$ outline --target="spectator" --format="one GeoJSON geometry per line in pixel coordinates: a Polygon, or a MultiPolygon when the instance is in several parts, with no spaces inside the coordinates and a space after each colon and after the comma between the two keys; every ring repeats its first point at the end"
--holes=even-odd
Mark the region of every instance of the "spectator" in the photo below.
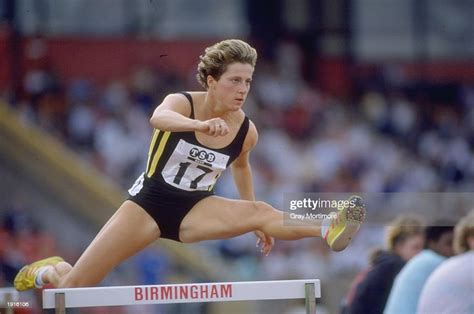
{"type": "Polygon", "coordinates": [[[13,236],[7,230],[0,228],[0,287],[3,287],[12,285],[14,277],[18,269],[15,264],[14,256],[14,252],[11,251],[12,247],[11,243],[13,240],[13,236]]]}
{"type": "Polygon", "coordinates": [[[472,297],[474,294],[474,209],[456,225],[454,235],[454,250],[458,255],[449,259],[443,263],[431,274],[422,290],[418,306],[418,313],[474,313],[474,300],[472,297]]]}
{"type": "Polygon", "coordinates": [[[394,280],[396,276],[408,260],[422,250],[424,242],[422,222],[416,217],[408,216],[398,216],[386,229],[386,241],[387,251],[380,252],[375,259],[371,268],[367,273],[365,277],[357,286],[352,303],[347,305],[347,313],[359,313],[363,314],[376,313],[382,313],[394,280]]]}
{"type": "Polygon", "coordinates": [[[369,272],[374,267],[375,263],[383,252],[383,250],[379,249],[374,249],[369,255],[369,267],[359,272],[356,276],[352,282],[348,293],[343,301],[342,309],[341,313],[348,313],[348,308],[350,304],[352,304],[358,286],[365,278],[369,272]]]}
{"type": "Polygon", "coordinates": [[[430,274],[447,258],[453,255],[452,243],[453,241],[453,227],[450,223],[439,221],[432,226],[427,227],[425,231],[425,249],[418,254],[409,261],[397,276],[387,302],[384,313],[388,314],[395,313],[415,313],[417,308],[419,298],[424,285],[430,274]]]}

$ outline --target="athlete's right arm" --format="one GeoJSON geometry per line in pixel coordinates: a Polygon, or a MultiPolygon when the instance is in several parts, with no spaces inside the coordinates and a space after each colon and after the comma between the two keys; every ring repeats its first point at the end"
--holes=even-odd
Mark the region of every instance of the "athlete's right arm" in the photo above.
{"type": "Polygon", "coordinates": [[[228,129],[225,121],[219,118],[211,119],[204,121],[189,118],[191,112],[191,108],[189,102],[185,96],[181,94],[171,94],[166,96],[162,103],[156,108],[150,120],[151,127],[164,131],[178,132],[197,131],[216,136],[228,134],[228,129]],[[225,124],[225,128],[218,128],[217,126],[222,123],[225,124]]]}
{"type": "Polygon", "coordinates": [[[163,131],[179,132],[182,131],[198,131],[203,128],[201,121],[189,118],[191,111],[189,102],[184,95],[178,94],[170,94],[164,98],[163,102],[155,109],[150,119],[150,123],[152,127],[163,131]]]}

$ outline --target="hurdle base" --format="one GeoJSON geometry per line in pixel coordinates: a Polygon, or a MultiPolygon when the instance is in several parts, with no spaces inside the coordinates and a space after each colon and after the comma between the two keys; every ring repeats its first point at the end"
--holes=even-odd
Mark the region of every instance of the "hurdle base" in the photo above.
{"type": "Polygon", "coordinates": [[[65,293],[55,293],[55,314],[64,314],[66,313],[65,300],[65,293]]]}
{"type": "Polygon", "coordinates": [[[315,284],[313,283],[305,283],[305,300],[306,314],[315,314],[316,312],[316,307],[315,288],[315,284]]]}

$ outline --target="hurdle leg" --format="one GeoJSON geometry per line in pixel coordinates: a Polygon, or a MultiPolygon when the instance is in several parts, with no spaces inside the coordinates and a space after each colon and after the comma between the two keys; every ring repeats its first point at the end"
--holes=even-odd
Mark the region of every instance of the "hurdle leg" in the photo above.
{"type": "MultiPolygon", "coordinates": [[[[5,295],[5,302],[6,300],[5,304],[9,304],[7,303],[13,301],[13,298],[11,293],[9,292],[8,291],[5,295]]],[[[6,314],[14,314],[14,312],[13,307],[7,306],[6,310],[6,314]]]]}
{"type": "Polygon", "coordinates": [[[315,287],[314,283],[305,283],[305,300],[306,310],[306,314],[315,314],[316,312],[316,308],[315,291],[315,287]]]}
{"type": "Polygon", "coordinates": [[[65,293],[55,293],[55,314],[64,314],[66,313],[65,304],[65,293]]]}

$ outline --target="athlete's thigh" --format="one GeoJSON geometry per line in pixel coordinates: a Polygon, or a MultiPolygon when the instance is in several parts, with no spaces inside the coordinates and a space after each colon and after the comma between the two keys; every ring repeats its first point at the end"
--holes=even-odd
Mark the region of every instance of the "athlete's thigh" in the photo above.
{"type": "Polygon", "coordinates": [[[257,202],[241,200],[234,200],[216,196],[212,196],[199,201],[184,218],[180,227],[180,240],[186,243],[195,242],[204,240],[223,239],[232,237],[256,230],[261,225],[263,218],[257,202]]]}
{"type": "Polygon", "coordinates": [[[71,271],[67,275],[63,284],[66,286],[88,286],[95,285],[101,281],[115,266],[127,258],[136,253],[160,237],[160,231],[155,221],[141,207],[130,201],[125,201],[117,211],[104,226],[81,256],[71,271]]]}

